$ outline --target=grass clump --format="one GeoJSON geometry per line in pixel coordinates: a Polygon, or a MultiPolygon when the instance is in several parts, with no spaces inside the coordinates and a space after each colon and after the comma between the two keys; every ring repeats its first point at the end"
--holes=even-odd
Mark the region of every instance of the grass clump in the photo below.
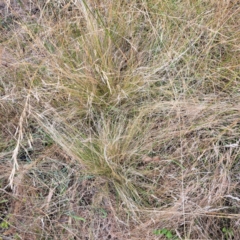
{"type": "Polygon", "coordinates": [[[125,1],[113,3],[109,1],[63,1],[59,4],[52,1],[45,2],[37,0],[30,2],[23,1],[15,2],[3,1],[1,11],[0,61],[1,66],[0,81],[0,126],[1,130],[0,141],[0,236],[27,239],[157,239],[236,239],[240,236],[239,226],[239,100],[239,43],[240,34],[238,26],[240,7],[236,1],[203,2],[197,1],[125,1]]]}

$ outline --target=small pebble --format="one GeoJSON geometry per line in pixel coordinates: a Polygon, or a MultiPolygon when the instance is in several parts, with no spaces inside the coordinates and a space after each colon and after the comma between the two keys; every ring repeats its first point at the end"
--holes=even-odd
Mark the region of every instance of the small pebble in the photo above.
{"type": "Polygon", "coordinates": [[[152,161],[156,162],[159,161],[160,161],[160,157],[158,156],[154,156],[152,159],[152,161]]]}
{"type": "Polygon", "coordinates": [[[152,157],[144,156],[142,159],[143,162],[147,163],[152,161],[154,159],[150,158],[152,157]]]}

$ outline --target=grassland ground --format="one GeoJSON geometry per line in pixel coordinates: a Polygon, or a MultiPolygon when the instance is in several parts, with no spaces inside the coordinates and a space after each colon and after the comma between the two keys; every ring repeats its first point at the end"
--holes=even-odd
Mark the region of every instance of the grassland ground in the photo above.
{"type": "Polygon", "coordinates": [[[235,0],[204,1],[148,0],[117,1],[103,0],[66,0],[58,1],[26,0],[10,1],[0,1],[0,204],[0,239],[108,240],[183,239],[240,239],[240,103],[240,2],[235,0]]]}

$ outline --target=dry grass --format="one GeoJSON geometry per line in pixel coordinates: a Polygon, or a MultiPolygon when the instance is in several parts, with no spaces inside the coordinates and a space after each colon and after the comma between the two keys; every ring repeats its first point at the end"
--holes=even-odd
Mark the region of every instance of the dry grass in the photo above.
{"type": "Polygon", "coordinates": [[[240,114],[240,5],[239,1],[156,1],[96,1],[59,1],[0,1],[0,67],[0,129],[0,239],[134,239],[167,239],[166,234],[155,234],[164,229],[172,232],[170,239],[240,239],[240,186],[239,142],[240,136],[239,124],[240,114]]]}

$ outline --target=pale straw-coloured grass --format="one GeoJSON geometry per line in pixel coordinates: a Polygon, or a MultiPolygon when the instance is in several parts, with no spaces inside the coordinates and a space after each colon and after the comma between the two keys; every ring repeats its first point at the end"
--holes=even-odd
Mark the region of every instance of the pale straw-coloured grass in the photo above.
{"type": "Polygon", "coordinates": [[[3,2],[0,26],[2,33],[0,37],[1,68],[0,79],[0,111],[1,115],[0,156],[0,236],[21,239],[165,239],[166,235],[156,235],[163,229],[171,231],[172,239],[236,239],[240,238],[239,223],[239,108],[240,67],[239,58],[239,25],[240,7],[238,1],[115,1],[63,1],[60,5],[53,1],[35,1],[3,2]]]}

